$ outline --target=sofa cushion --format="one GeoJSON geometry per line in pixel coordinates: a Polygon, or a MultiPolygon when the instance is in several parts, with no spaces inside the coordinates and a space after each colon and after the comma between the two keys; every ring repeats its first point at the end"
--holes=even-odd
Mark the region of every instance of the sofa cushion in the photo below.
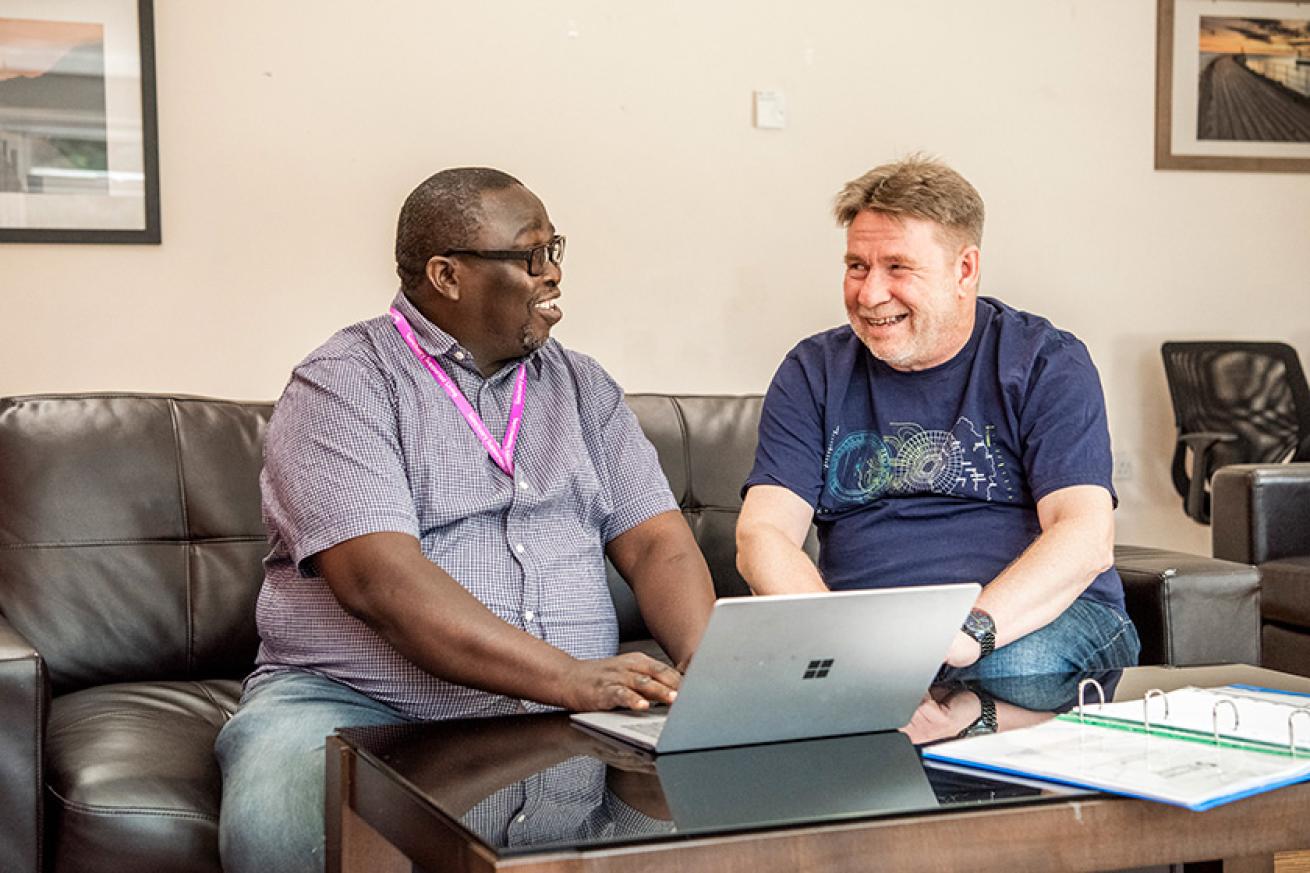
{"type": "Polygon", "coordinates": [[[1260,565],[1262,580],[1262,592],[1261,611],[1265,619],[1310,630],[1310,555],[1267,562],[1260,565]]]}
{"type": "Polygon", "coordinates": [[[187,682],[120,683],[85,689],[58,697],[52,702],[47,739],[47,785],[54,840],[48,851],[55,871],[202,870],[218,872],[218,820],[222,781],[212,752],[216,734],[238,705],[241,684],[235,679],[187,682]]]}

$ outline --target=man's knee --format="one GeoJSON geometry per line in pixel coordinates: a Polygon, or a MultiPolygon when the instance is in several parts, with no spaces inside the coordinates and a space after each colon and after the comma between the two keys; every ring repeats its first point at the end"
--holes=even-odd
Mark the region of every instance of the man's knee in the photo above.
{"type": "Polygon", "coordinates": [[[219,830],[221,855],[226,873],[262,870],[319,871],[323,870],[325,738],[333,728],[325,728],[321,738],[316,731],[298,731],[292,735],[273,736],[239,732],[239,728],[220,739],[216,749],[223,775],[223,791],[219,830]]]}
{"type": "Polygon", "coordinates": [[[1081,672],[1094,670],[1117,669],[1135,665],[1139,646],[1135,630],[1130,620],[1114,608],[1079,599],[1054,621],[998,650],[978,663],[977,674],[981,677],[998,677],[1081,672]]]}
{"type": "Polygon", "coordinates": [[[220,852],[226,873],[243,873],[256,870],[321,871],[323,867],[326,738],[341,726],[405,722],[405,717],[327,678],[306,674],[280,674],[248,693],[234,716],[221,730],[214,749],[224,778],[220,824],[220,852]]]}
{"type": "Polygon", "coordinates": [[[978,663],[980,677],[1006,677],[1064,673],[1079,670],[1062,633],[1048,633],[1048,625],[996,651],[978,663]]]}

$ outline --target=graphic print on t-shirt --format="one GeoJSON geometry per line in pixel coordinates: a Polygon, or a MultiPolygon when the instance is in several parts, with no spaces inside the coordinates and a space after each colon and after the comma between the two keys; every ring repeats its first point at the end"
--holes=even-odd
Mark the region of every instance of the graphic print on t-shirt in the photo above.
{"type": "Polygon", "coordinates": [[[1012,501],[1015,495],[1004,460],[991,444],[991,426],[981,428],[962,415],[951,431],[926,429],[916,422],[891,422],[896,432],[885,435],[872,431],[855,431],[837,440],[828,457],[824,490],[831,499],[835,510],[864,504],[883,496],[931,493],[958,496],[987,501],[1012,501]]]}

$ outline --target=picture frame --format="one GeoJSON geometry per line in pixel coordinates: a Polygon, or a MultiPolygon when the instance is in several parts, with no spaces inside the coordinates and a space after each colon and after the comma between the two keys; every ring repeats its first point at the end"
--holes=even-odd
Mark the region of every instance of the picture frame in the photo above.
{"type": "Polygon", "coordinates": [[[151,0],[0,0],[0,243],[108,243],[157,244],[161,242],[153,9],[151,0]]]}
{"type": "Polygon", "coordinates": [[[1310,172],[1310,3],[1305,0],[1157,0],[1157,53],[1155,169],[1275,172],[1310,172]]]}

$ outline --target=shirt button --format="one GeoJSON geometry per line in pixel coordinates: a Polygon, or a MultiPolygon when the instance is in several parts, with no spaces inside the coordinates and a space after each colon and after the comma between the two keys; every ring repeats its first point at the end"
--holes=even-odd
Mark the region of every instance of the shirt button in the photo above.
{"type": "Polygon", "coordinates": [[[519,488],[526,491],[530,489],[530,486],[526,479],[519,480],[519,488]]]}
{"type": "Polygon", "coordinates": [[[520,814],[516,819],[516,823],[521,824],[526,821],[526,814],[520,814]]]}
{"type": "Polygon", "coordinates": [[[520,554],[524,553],[525,549],[523,544],[519,543],[514,546],[516,552],[520,554]]]}
{"type": "Polygon", "coordinates": [[[523,617],[525,621],[530,622],[535,618],[535,614],[532,610],[528,610],[524,612],[523,617]]]}
{"type": "Polygon", "coordinates": [[[454,356],[456,360],[463,361],[466,355],[461,351],[455,351],[454,356]]]}

